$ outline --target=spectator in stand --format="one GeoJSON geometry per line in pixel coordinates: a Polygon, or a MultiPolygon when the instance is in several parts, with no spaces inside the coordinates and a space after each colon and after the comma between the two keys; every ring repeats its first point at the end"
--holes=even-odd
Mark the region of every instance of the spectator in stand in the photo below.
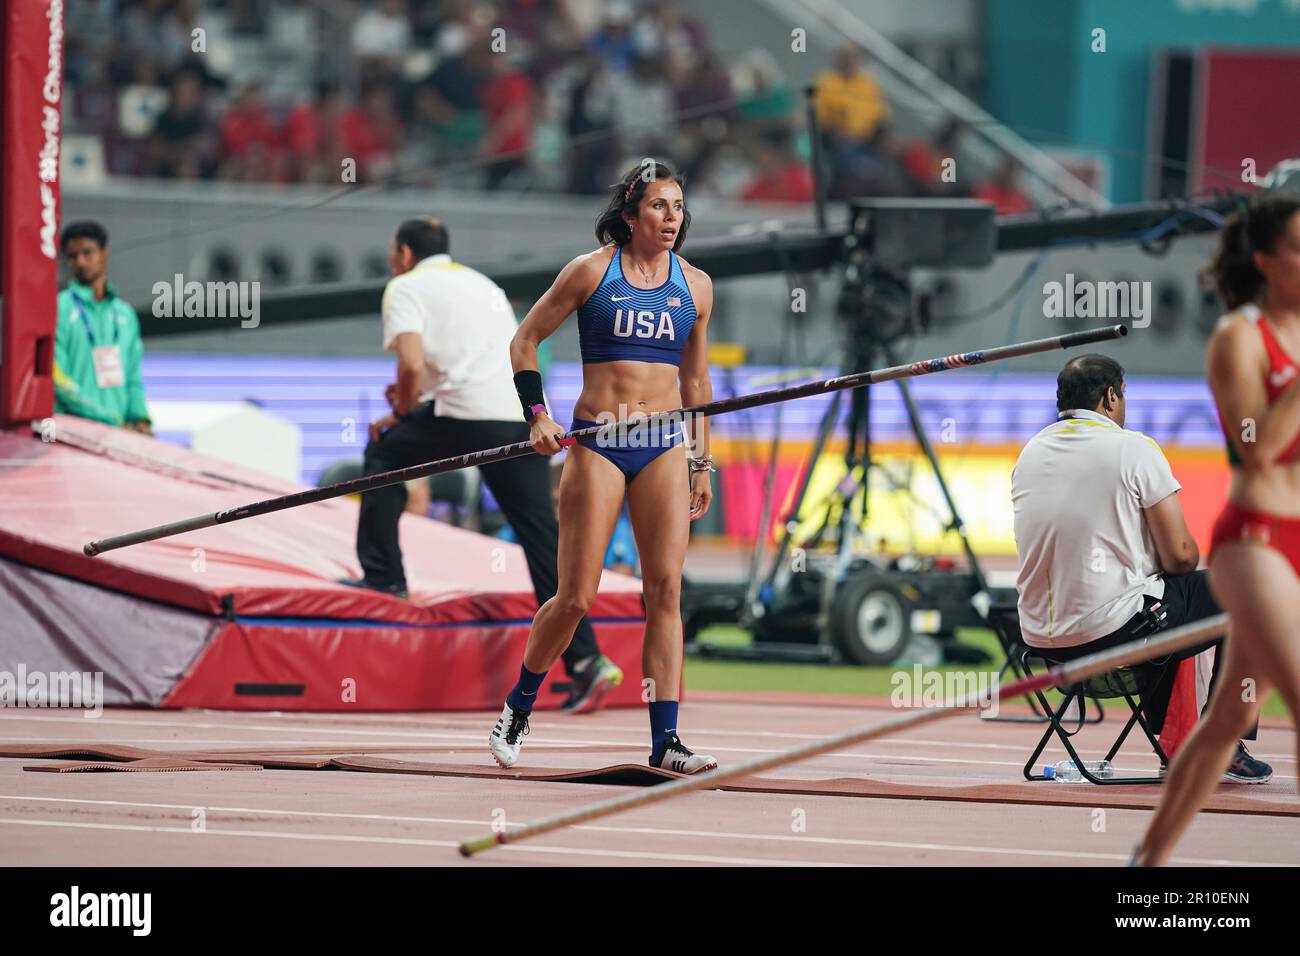
{"type": "Polygon", "coordinates": [[[736,72],[735,88],[737,116],[740,123],[751,128],[753,136],[760,136],[767,129],[785,130],[789,128],[790,117],[796,108],[795,98],[773,57],[764,50],[755,50],[744,56],[736,72]]]}
{"type": "Polygon", "coordinates": [[[871,74],[861,68],[861,57],[856,48],[850,45],[843,48],[837,55],[835,68],[824,71],[817,77],[814,101],[817,119],[823,133],[836,139],[865,145],[873,139],[882,123],[890,117],[890,111],[877,82],[871,74]]]}
{"type": "Polygon", "coordinates": [[[673,75],[681,75],[690,70],[708,52],[704,30],[697,21],[683,16],[675,0],[653,0],[643,11],[633,28],[632,36],[638,54],[655,59],[673,75]]]}
{"type": "Polygon", "coordinates": [[[974,198],[988,201],[994,205],[999,215],[1007,215],[1034,211],[1034,205],[1018,185],[1018,167],[1015,160],[1008,156],[1004,160],[993,178],[978,186],[973,192],[974,198]]]}
{"type": "Polygon", "coordinates": [[[392,89],[385,83],[373,80],[363,91],[361,102],[342,115],[341,136],[345,159],[356,160],[358,182],[380,182],[395,172],[395,159],[402,142],[401,124],[394,105],[392,89]]]}
{"type": "Polygon", "coordinates": [[[569,169],[567,192],[579,194],[603,193],[617,157],[615,93],[615,76],[605,60],[592,51],[587,51],[576,68],[576,75],[565,94],[567,105],[567,131],[570,143],[567,158],[569,169]]]}
{"type": "Polygon", "coordinates": [[[682,139],[679,149],[686,151],[680,162],[692,186],[693,195],[716,191],[709,180],[721,145],[730,141],[735,112],[735,100],[730,76],[712,50],[704,49],[682,78],[676,100],[682,139]]]}
{"type": "Polygon", "coordinates": [[[880,138],[890,112],[876,80],[860,66],[860,54],[851,44],[841,49],[837,56],[835,68],[823,72],[817,77],[814,106],[821,133],[826,146],[825,152],[830,170],[828,195],[832,198],[888,193],[890,177],[885,145],[880,138]]]}
{"type": "Polygon", "coordinates": [[[123,38],[132,56],[144,55],[155,59],[165,72],[177,68],[192,52],[192,30],[198,25],[194,4],[189,0],[146,0],[126,10],[119,27],[119,36],[123,38]]]}
{"type": "Polygon", "coordinates": [[[540,0],[512,0],[497,18],[511,41],[521,38],[529,49],[534,49],[541,41],[546,21],[556,15],[551,3],[540,0]]]}
{"type": "Polygon", "coordinates": [[[457,20],[442,24],[435,42],[439,63],[426,82],[445,104],[447,117],[438,131],[439,152],[450,163],[467,165],[478,158],[485,125],[482,109],[480,91],[490,72],[490,36],[478,24],[457,20]]]}
{"type": "Polygon", "coordinates": [[[472,51],[471,34],[466,30],[456,26],[441,31],[438,40],[439,64],[429,78],[429,82],[442,98],[457,112],[477,112],[480,107],[479,89],[485,79],[482,70],[486,65],[481,56],[475,56],[472,51]]]}
{"type": "Polygon", "coordinates": [[[65,17],[67,41],[65,49],[66,74],[65,81],[71,88],[94,79],[94,63],[104,64],[111,56],[116,39],[115,34],[119,13],[111,4],[102,0],[68,0],[65,4],[65,17]]]}
{"type": "Polygon", "coordinates": [[[395,75],[400,69],[402,61],[411,48],[412,43],[410,19],[407,12],[405,0],[382,0],[378,5],[370,6],[359,15],[353,25],[350,40],[352,52],[360,62],[362,71],[367,72],[376,66],[380,71],[395,75]]]}
{"type": "Polygon", "coordinates": [[[560,13],[575,36],[581,38],[589,38],[601,28],[605,20],[607,0],[557,0],[560,13]]]}
{"type": "Polygon", "coordinates": [[[814,183],[810,168],[795,156],[791,132],[787,129],[766,134],[759,152],[757,174],[742,190],[740,198],[747,201],[798,203],[813,201],[814,183]]]}
{"type": "Polygon", "coordinates": [[[636,56],[636,47],[632,34],[633,9],[625,0],[611,0],[607,8],[604,21],[599,31],[592,35],[588,43],[589,48],[604,59],[616,73],[630,73],[636,56]]]}
{"type": "Polygon", "coordinates": [[[183,179],[196,179],[209,174],[211,144],[210,125],[205,106],[202,74],[187,66],[178,71],[171,80],[168,106],[157,118],[150,143],[149,172],[155,176],[183,179]]]}
{"type": "Polygon", "coordinates": [[[505,51],[489,57],[489,77],[482,90],[481,99],[486,122],[482,151],[486,163],[484,186],[489,192],[498,189],[510,178],[518,179],[527,170],[532,143],[537,93],[532,81],[523,68],[527,56],[520,46],[522,40],[515,40],[505,51]]]}
{"type": "Polygon", "coordinates": [[[902,151],[887,125],[878,128],[874,139],[860,148],[844,149],[831,155],[829,161],[829,179],[826,189],[828,200],[842,200],[857,197],[887,197],[909,195],[909,189],[901,157],[902,151]]]}
{"type": "MultiPolygon", "coordinates": [[[[402,184],[432,185],[436,159],[441,180],[460,187],[479,177],[473,160],[485,160],[491,188],[532,187],[519,170],[539,131],[568,133],[567,146],[534,150],[539,182],[554,183],[572,192],[601,192],[626,148],[644,155],[669,154],[690,173],[697,192],[733,195],[755,170],[729,168],[726,189],[709,181],[728,145],[741,158],[767,154],[760,137],[799,119],[802,103],[784,83],[771,56],[757,50],[720,59],[683,0],[370,0],[221,0],[222,21],[198,22],[194,0],[66,0],[68,133],[102,137],[108,169],[113,174],[338,183],[342,158],[356,159],[362,181],[390,180],[394,169],[402,169],[402,184]],[[250,75],[276,76],[265,97],[244,89],[223,116],[210,93],[225,86],[207,67],[238,56],[237,82],[250,75]],[[530,53],[525,77],[494,62],[489,29],[504,26],[512,54],[520,42],[530,53]],[[270,91],[286,93],[287,120],[271,130],[268,116],[281,117],[270,91]],[[377,103],[352,109],[332,83],[377,103]],[[205,55],[193,55],[193,27],[207,26],[205,55]],[[430,52],[433,73],[411,73],[430,52]],[[519,109],[527,86],[531,117],[519,109]]],[[[843,172],[842,192],[887,189],[892,160],[874,140],[889,109],[851,51],[828,77],[820,105],[827,129],[849,146],[823,154],[843,172]]],[[[906,158],[921,167],[930,161],[916,143],[906,158]]]]}
{"type": "Polygon", "coordinates": [[[69,83],[69,99],[80,131],[107,136],[116,132],[118,124],[119,97],[110,80],[108,58],[101,59],[87,58],[84,63],[86,74],[85,83],[78,85],[69,83]]]}
{"type": "Polygon", "coordinates": [[[229,25],[232,33],[253,36],[265,35],[267,26],[267,13],[265,0],[227,0],[229,25]]]}
{"type": "Polygon", "coordinates": [[[561,0],[518,0],[504,21],[509,35],[521,37],[526,40],[532,53],[530,60],[530,74],[539,85],[553,74],[563,69],[582,53],[584,35],[577,32],[567,16],[561,0]]]}
{"type": "Polygon", "coordinates": [[[283,130],[283,139],[291,165],[293,180],[301,182],[339,182],[341,174],[343,105],[337,86],[329,81],[317,84],[313,101],[298,104],[286,117],[283,130]]]}
{"type": "Polygon", "coordinates": [[[456,113],[428,81],[411,88],[404,112],[404,131],[403,146],[398,159],[399,176],[394,185],[405,187],[434,188],[438,185],[437,164],[443,160],[444,132],[449,123],[454,121],[456,113]]]}
{"type": "Polygon", "coordinates": [[[218,173],[221,178],[239,180],[284,182],[288,177],[287,156],[278,130],[267,107],[263,87],[259,81],[253,81],[246,86],[227,109],[220,123],[218,155],[218,173]]]}
{"type": "Polygon", "coordinates": [[[636,57],[630,74],[615,74],[612,86],[614,96],[613,115],[620,134],[619,142],[624,152],[638,157],[651,156],[663,156],[675,144],[677,135],[683,132],[679,124],[675,122],[674,92],[661,71],[658,62],[648,57],[636,57]]]}
{"type": "Polygon", "coordinates": [[[960,191],[956,178],[956,167],[953,166],[952,182],[944,182],[945,160],[956,159],[964,126],[960,120],[952,119],[945,126],[933,144],[923,137],[919,136],[911,140],[903,147],[901,156],[903,168],[908,180],[909,194],[928,197],[957,196],[960,191]]]}

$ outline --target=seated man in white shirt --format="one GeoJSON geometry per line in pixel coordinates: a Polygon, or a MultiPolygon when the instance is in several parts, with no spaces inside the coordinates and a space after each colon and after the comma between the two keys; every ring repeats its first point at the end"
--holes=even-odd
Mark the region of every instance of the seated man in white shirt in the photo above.
{"type": "MultiPolygon", "coordinates": [[[[1037,433],[1021,452],[1012,474],[1012,497],[1019,572],[1017,583],[1019,618],[1023,641],[1051,661],[1071,660],[1133,639],[1134,626],[1142,615],[1166,613],[1165,626],[1174,627],[1219,614],[1205,571],[1196,571],[1200,552],[1186,525],[1177,493],[1181,488],[1158,444],[1140,432],[1125,430],[1124,370],[1112,358],[1093,353],[1070,360],[1057,378],[1058,421],[1037,433]]],[[[1219,644],[1216,640],[1161,661],[1135,667],[1144,713],[1154,733],[1162,729],[1176,670],[1175,662],[1219,644]]],[[[1250,756],[1242,745],[1225,779],[1246,783],[1267,782],[1272,768],[1250,756]]]]}

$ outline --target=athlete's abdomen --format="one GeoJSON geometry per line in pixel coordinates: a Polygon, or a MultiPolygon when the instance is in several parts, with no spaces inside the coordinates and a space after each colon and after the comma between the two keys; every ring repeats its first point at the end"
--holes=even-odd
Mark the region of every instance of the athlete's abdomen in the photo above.
{"type": "Polygon", "coordinates": [[[677,367],[665,364],[627,361],[620,361],[586,364],[583,370],[583,389],[575,408],[575,416],[598,420],[603,416],[612,416],[612,420],[626,420],[636,415],[675,410],[682,406],[677,367]]]}

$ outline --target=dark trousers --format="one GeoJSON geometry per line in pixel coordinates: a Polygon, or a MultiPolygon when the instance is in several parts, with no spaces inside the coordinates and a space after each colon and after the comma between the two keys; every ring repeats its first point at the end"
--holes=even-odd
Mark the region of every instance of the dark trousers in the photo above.
{"type": "MultiPolygon", "coordinates": [[[[1154,661],[1132,666],[1140,691],[1143,711],[1152,730],[1157,734],[1161,732],[1173,689],[1178,663],[1211,647],[1217,649],[1209,686],[1212,694],[1224,661],[1221,637],[1154,661]]],[[[1222,612],[1210,591],[1208,573],[1202,570],[1180,575],[1163,575],[1165,583],[1164,603],[1167,610],[1166,628],[1174,628],[1214,616],[1222,612]]],[[[1077,647],[1035,649],[1035,654],[1054,661],[1067,661],[1112,648],[1146,636],[1135,638],[1126,627],[1108,635],[1077,647]]],[[[1257,726],[1244,736],[1253,740],[1257,734],[1257,726]]]]}
{"type": "MultiPolygon", "coordinates": [[[[480,467],[480,472],[522,545],[539,606],[555,595],[558,587],[557,562],[558,530],[547,459],[535,454],[480,467]]],[[[523,422],[463,420],[435,416],[432,403],[426,403],[366,446],[363,474],[369,475],[529,439],[529,427],[523,422]]],[[[363,494],[357,536],[357,554],[367,582],[382,588],[406,588],[398,536],[398,522],[406,503],[405,485],[397,484],[363,494]]],[[[584,615],[563,658],[566,672],[572,675],[574,664],[600,653],[591,624],[584,615]]]]}

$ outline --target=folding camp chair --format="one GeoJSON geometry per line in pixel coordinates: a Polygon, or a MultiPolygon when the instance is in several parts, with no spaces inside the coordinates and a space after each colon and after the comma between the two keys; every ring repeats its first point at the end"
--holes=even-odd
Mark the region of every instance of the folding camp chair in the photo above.
{"type": "MultiPolygon", "coordinates": [[[[1148,724],[1137,696],[1139,691],[1135,672],[1129,668],[1122,668],[1061,689],[1063,699],[1054,709],[1040,689],[1033,692],[1049,724],[1025,765],[1024,774],[1026,781],[1051,779],[1045,774],[1033,772],[1036,762],[1054,735],[1059,740],[1085,780],[1100,785],[1163,783],[1163,776],[1099,777],[1089,770],[1071,741],[1086,721],[1087,700],[1093,701],[1100,712],[1102,699],[1121,699],[1129,706],[1130,716],[1104,758],[1113,761],[1135,726],[1140,727],[1164,767],[1169,760],[1148,724]],[[1061,719],[1069,707],[1077,702],[1079,718],[1074,730],[1067,730],[1061,719]]],[[[1139,612],[1126,626],[1131,629],[1130,640],[1138,640],[1164,627],[1165,612],[1163,604],[1156,603],[1139,612]]],[[[1035,666],[1050,662],[1050,651],[1023,645],[1016,659],[1021,670],[1027,676],[1033,676],[1035,666]]]]}
{"type": "MultiPolygon", "coordinates": [[[[1009,670],[1013,680],[1029,676],[1021,662],[1026,653],[1033,659],[1033,651],[1024,644],[1019,627],[1017,605],[1013,603],[994,603],[989,606],[985,621],[996,635],[1002,648],[1005,659],[997,675],[997,681],[1000,685],[1009,670]]],[[[1047,713],[1032,696],[1026,693],[1025,698],[1032,715],[1008,715],[986,716],[981,712],[981,718],[990,721],[1020,723],[1043,723],[1049,720],[1047,713]]],[[[1102,706],[1098,701],[1095,716],[1087,719],[1088,723],[1100,723],[1105,718],[1102,706]]],[[[1085,716],[1080,710],[1076,715],[1077,719],[1076,732],[1082,725],[1085,716]]]]}

